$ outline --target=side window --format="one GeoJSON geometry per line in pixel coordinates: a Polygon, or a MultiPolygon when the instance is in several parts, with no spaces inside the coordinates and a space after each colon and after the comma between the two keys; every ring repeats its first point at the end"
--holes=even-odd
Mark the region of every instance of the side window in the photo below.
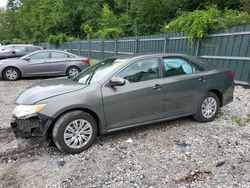
{"type": "Polygon", "coordinates": [[[41,52],[37,53],[33,55],[30,56],[30,59],[45,59],[49,58],[49,52],[41,52]]]}
{"type": "Polygon", "coordinates": [[[40,50],[40,48],[31,46],[27,46],[29,47],[26,47],[26,51],[29,52],[33,52],[39,50],[40,50]]]}
{"type": "Polygon", "coordinates": [[[137,61],[133,63],[120,72],[117,76],[117,77],[121,77],[125,79],[126,83],[126,84],[139,82],[156,79],[159,77],[159,72],[158,59],[156,58],[149,58],[151,59],[146,59],[137,61]]]}
{"type": "Polygon", "coordinates": [[[25,47],[17,47],[13,48],[14,51],[17,52],[25,52],[25,47]]]}
{"type": "Polygon", "coordinates": [[[163,62],[165,70],[165,77],[180,75],[187,74],[191,74],[202,71],[202,68],[201,68],[193,63],[187,60],[185,60],[181,58],[163,58],[163,62]]]}
{"type": "Polygon", "coordinates": [[[75,58],[77,57],[73,55],[69,55],[69,58],[75,58]]]}
{"type": "Polygon", "coordinates": [[[52,52],[51,57],[53,58],[51,59],[60,58],[64,58],[64,59],[68,57],[69,56],[65,53],[57,52],[52,52]]]}

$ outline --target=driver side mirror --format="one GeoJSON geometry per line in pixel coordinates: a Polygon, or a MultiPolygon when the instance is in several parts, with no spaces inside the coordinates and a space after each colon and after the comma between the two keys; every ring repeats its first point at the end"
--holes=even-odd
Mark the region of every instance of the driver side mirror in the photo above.
{"type": "Polygon", "coordinates": [[[17,53],[15,52],[17,51],[13,50],[11,51],[10,52],[10,53],[15,54],[17,53]]]}
{"type": "Polygon", "coordinates": [[[23,60],[30,61],[31,58],[29,57],[27,57],[23,60]]]}
{"type": "Polygon", "coordinates": [[[121,86],[125,85],[125,80],[122,78],[116,77],[115,77],[111,78],[111,80],[109,82],[109,86],[113,87],[116,86],[121,86]]]}

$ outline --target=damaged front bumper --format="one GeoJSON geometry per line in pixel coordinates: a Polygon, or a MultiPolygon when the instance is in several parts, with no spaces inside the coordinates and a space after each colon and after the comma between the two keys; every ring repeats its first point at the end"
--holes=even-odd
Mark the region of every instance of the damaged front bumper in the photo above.
{"type": "Polygon", "coordinates": [[[36,114],[35,116],[24,118],[19,118],[13,117],[11,121],[11,126],[14,131],[16,137],[19,138],[20,138],[41,137],[46,140],[48,139],[48,132],[49,128],[53,121],[53,119],[49,117],[40,114],[36,114]]]}

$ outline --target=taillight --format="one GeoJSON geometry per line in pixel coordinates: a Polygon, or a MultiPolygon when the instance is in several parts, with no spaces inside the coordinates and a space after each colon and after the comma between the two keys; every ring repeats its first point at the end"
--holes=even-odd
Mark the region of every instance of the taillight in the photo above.
{"type": "Polygon", "coordinates": [[[232,71],[229,72],[229,77],[233,79],[234,79],[235,75],[236,74],[232,71]]]}
{"type": "Polygon", "coordinates": [[[90,64],[90,60],[89,59],[86,59],[82,60],[83,63],[90,64]]]}

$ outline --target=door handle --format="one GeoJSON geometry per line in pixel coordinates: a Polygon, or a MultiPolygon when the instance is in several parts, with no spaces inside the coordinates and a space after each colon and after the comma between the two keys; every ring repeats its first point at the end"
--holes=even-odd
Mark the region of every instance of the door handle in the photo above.
{"type": "Polygon", "coordinates": [[[197,80],[204,82],[206,81],[206,78],[205,77],[201,77],[197,80]]]}
{"type": "Polygon", "coordinates": [[[161,85],[157,84],[156,84],[151,88],[158,90],[156,89],[161,89],[163,87],[161,85]]]}

